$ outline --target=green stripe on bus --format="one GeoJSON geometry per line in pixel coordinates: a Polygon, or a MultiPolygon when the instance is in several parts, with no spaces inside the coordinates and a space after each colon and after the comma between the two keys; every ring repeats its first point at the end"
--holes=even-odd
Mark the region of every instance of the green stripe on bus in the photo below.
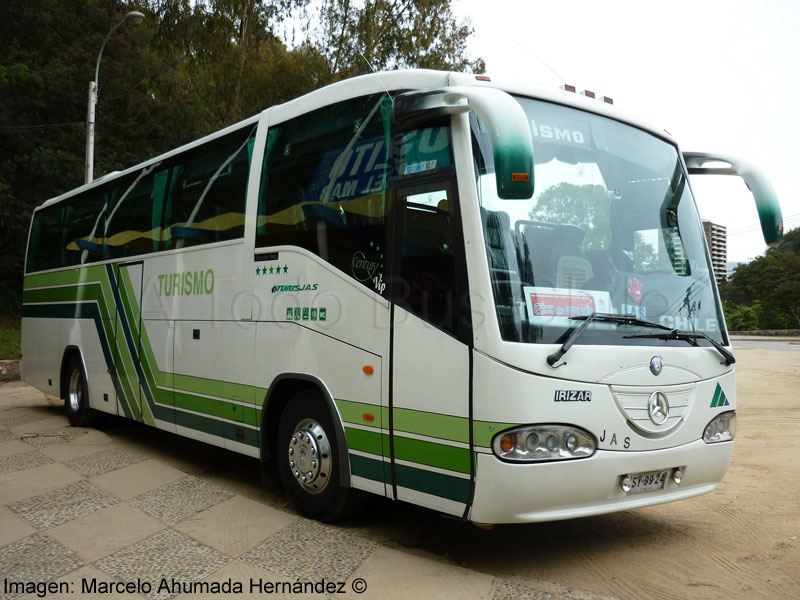
{"type": "Polygon", "coordinates": [[[469,500],[470,480],[433,472],[396,463],[395,468],[398,486],[404,487],[458,502],[465,503],[469,500]]]}
{"type": "MultiPolygon", "coordinates": [[[[470,473],[470,454],[468,449],[455,447],[428,441],[419,440],[398,436],[394,436],[394,443],[395,458],[401,460],[462,473],[470,473]]],[[[348,448],[380,456],[384,453],[384,448],[389,449],[389,435],[354,428],[346,427],[345,432],[348,448]]]]}
{"type": "Polygon", "coordinates": [[[345,432],[348,448],[365,452],[381,456],[383,453],[383,441],[381,433],[362,430],[349,427],[345,427],[345,432]]]}
{"type": "Polygon", "coordinates": [[[175,421],[176,425],[199,431],[222,438],[227,439],[255,447],[259,447],[258,432],[254,430],[228,423],[212,418],[176,410],[175,413],[175,421]],[[237,428],[243,433],[243,438],[238,437],[234,434],[237,428]]]}
{"type": "Polygon", "coordinates": [[[175,409],[191,410],[197,412],[203,413],[211,417],[219,417],[223,415],[223,411],[226,411],[232,407],[236,407],[235,412],[244,415],[244,423],[249,425],[258,426],[256,412],[251,410],[246,411],[244,406],[233,404],[223,400],[194,396],[182,392],[176,391],[173,396],[175,409]]]}
{"type": "Polygon", "coordinates": [[[464,448],[460,448],[432,442],[413,439],[394,435],[394,446],[395,458],[411,462],[468,474],[470,470],[470,451],[464,448]]]}
{"type": "Polygon", "coordinates": [[[391,471],[390,464],[378,459],[373,459],[350,453],[349,455],[351,475],[357,476],[376,481],[383,482],[391,480],[391,471]]]}
{"type": "MultiPolygon", "coordinates": [[[[253,386],[243,384],[180,374],[175,373],[173,385],[177,390],[192,392],[229,399],[238,398],[245,400],[253,397],[253,386]]],[[[266,388],[255,388],[257,392],[255,402],[260,406],[263,401],[266,388]],[[259,400],[259,392],[264,391],[259,400]]]]}
{"type": "Polygon", "coordinates": [[[23,284],[24,289],[39,287],[72,284],[87,281],[96,281],[101,280],[104,276],[105,270],[105,266],[101,265],[95,265],[88,267],[77,267],[73,269],[25,276],[23,284]]]}
{"type": "MultiPolygon", "coordinates": [[[[395,408],[393,425],[395,430],[447,440],[469,443],[469,422],[468,418],[400,408],[395,408]]],[[[369,413],[374,414],[380,410],[382,427],[387,428],[389,421],[387,408],[382,408],[376,405],[340,399],[336,399],[336,404],[343,421],[356,424],[375,425],[374,421],[370,422],[363,419],[363,413],[369,413]]]]}

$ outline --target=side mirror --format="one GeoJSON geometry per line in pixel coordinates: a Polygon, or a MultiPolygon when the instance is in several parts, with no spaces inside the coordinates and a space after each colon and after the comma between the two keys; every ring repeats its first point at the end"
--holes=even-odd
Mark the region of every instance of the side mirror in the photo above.
{"type": "Polygon", "coordinates": [[[742,160],[731,156],[697,152],[683,152],[683,156],[686,163],[689,174],[730,175],[738,175],[743,179],[753,195],[756,203],[764,239],[768,246],[773,247],[782,240],[784,231],[782,213],[776,193],[763,173],[753,165],[742,160]],[[709,163],[724,163],[710,166],[709,163]]]}
{"type": "Polygon", "coordinates": [[[393,124],[400,128],[409,128],[448,115],[459,114],[472,111],[485,123],[492,143],[498,196],[504,199],[528,199],[532,197],[534,188],[533,149],[529,123],[523,109],[515,99],[499,89],[462,86],[449,88],[418,90],[400,94],[395,98],[393,124]]]}

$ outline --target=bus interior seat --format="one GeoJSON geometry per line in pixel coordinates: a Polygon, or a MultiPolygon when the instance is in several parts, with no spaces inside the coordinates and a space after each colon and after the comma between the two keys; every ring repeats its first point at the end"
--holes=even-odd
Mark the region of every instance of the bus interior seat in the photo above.
{"type": "Polygon", "coordinates": [[[519,267],[517,259],[517,250],[510,227],[510,217],[505,211],[490,211],[481,207],[481,215],[486,233],[486,243],[490,266],[494,279],[518,279],[519,267]]]}
{"type": "Polygon", "coordinates": [[[556,287],[576,289],[581,288],[593,277],[593,270],[591,262],[585,258],[583,247],[584,231],[579,227],[572,225],[561,225],[558,229],[555,243],[552,250],[552,261],[554,265],[556,287]]]}
{"type": "Polygon", "coordinates": [[[528,276],[532,285],[534,282],[540,286],[554,287],[554,270],[549,263],[551,251],[555,243],[556,233],[556,227],[549,224],[523,221],[517,223],[522,243],[522,257],[531,267],[532,273],[528,276]]]}

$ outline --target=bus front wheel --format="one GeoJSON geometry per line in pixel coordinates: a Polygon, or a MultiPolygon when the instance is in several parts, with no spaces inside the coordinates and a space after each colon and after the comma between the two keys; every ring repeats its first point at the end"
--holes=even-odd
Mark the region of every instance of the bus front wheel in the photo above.
{"type": "Polygon", "coordinates": [[[96,418],[96,412],[89,405],[88,387],[84,370],[78,354],[73,354],[69,360],[65,375],[63,390],[66,414],[71,425],[75,427],[89,427],[95,424],[96,418]]]}
{"type": "Polygon", "coordinates": [[[276,442],[276,455],[282,484],[290,501],[302,515],[323,521],[334,521],[354,513],[363,503],[364,495],[361,491],[339,484],[341,466],[338,460],[338,444],[330,412],[320,395],[310,389],[298,393],[290,401],[281,415],[276,442]]]}

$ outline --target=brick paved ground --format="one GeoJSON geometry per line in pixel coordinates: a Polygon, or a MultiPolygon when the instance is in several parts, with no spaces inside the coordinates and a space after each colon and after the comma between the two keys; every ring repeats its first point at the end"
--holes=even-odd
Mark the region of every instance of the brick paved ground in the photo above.
{"type": "MultiPolygon", "coordinates": [[[[118,419],[99,429],[69,428],[60,401],[44,395],[19,381],[0,385],[0,598],[38,598],[37,593],[19,593],[10,582],[62,586],[47,598],[120,598],[221,597],[178,590],[207,581],[231,585],[231,598],[264,598],[269,584],[295,585],[299,582],[341,582],[349,598],[451,598],[456,599],[567,598],[592,599],[598,597],[551,584],[503,579],[399,548],[355,524],[327,525],[304,519],[291,512],[278,485],[261,487],[258,464],[255,460],[118,419]],[[103,585],[132,584],[132,593],[104,593],[103,585]],[[361,595],[352,591],[364,580],[368,589],[361,595]]],[[[343,595],[318,589],[301,597],[339,598],[343,595]]],[[[506,548],[499,551],[520,552],[519,548],[506,548]]],[[[269,594],[292,598],[299,594],[269,594]]]]}

